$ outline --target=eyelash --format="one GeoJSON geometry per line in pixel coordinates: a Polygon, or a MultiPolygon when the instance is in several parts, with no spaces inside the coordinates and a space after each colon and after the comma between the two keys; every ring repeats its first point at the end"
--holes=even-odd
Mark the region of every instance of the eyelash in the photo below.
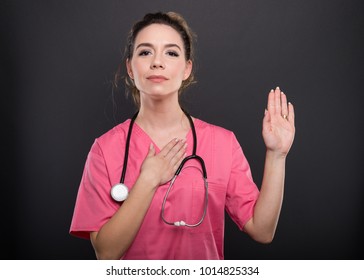
{"type": "MultiPolygon", "coordinates": [[[[141,56],[146,56],[152,53],[150,52],[152,51],[145,50],[141,50],[143,51],[140,51],[138,55],[141,56]]],[[[170,56],[175,57],[179,57],[179,54],[177,52],[173,51],[167,51],[166,53],[170,56]]]]}
{"type": "Polygon", "coordinates": [[[139,52],[139,56],[146,56],[150,54],[152,52],[145,50],[143,50],[139,52]]]}
{"type": "Polygon", "coordinates": [[[173,51],[167,51],[167,54],[174,57],[179,57],[179,54],[177,52],[173,51]]]}

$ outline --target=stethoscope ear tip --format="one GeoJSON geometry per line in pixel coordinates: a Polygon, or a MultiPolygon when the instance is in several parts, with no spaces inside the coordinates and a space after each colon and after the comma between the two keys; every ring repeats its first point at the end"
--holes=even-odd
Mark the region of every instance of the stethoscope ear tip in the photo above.
{"type": "Polygon", "coordinates": [[[115,185],[111,188],[111,196],[115,201],[120,202],[124,201],[128,196],[128,194],[129,190],[128,190],[127,186],[121,183],[119,183],[115,185]]]}

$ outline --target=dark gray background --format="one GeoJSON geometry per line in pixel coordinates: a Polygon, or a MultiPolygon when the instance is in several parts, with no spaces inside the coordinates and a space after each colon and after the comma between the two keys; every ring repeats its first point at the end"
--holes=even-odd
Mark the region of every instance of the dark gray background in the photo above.
{"type": "Polygon", "coordinates": [[[88,241],[72,237],[68,233],[79,183],[88,150],[96,137],[130,116],[134,109],[122,91],[116,94],[117,110],[113,107],[110,82],[120,60],[126,36],[132,24],[147,12],[174,10],[182,14],[197,34],[197,83],[186,94],[186,106],[194,116],[232,130],[237,136],[250,163],[255,181],[260,186],[263,168],[265,150],[261,135],[261,124],[268,91],[278,85],[286,93],[296,109],[296,139],[287,160],[286,192],[280,220],[275,239],[271,245],[261,245],[251,240],[227,218],[225,250],[226,259],[363,259],[363,150],[363,109],[364,38],[363,1],[327,0],[294,1],[290,0],[266,1],[93,1],[34,1],[2,1],[0,22],[1,40],[1,68],[2,140],[3,146],[1,206],[1,233],[3,244],[7,244],[11,250],[1,250],[1,259],[95,259],[92,247],[88,241]]]}

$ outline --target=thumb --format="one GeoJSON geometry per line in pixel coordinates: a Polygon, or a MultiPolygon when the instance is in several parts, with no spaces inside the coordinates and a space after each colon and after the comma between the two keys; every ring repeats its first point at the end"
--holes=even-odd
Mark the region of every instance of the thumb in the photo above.
{"type": "Polygon", "coordinates": [[[265,109],[263,121],[263,130],[268,128],[269,126],[270,119],[270,115],[269,111],[265,109]]]}
{"type": "Polygon", "coordinates": [[[270,114],[268,110],[266,108],[264,112],[264,116],[263,120],[265,121],[269,121],[270,119],[270,114]]]}
{"type": "Polygon", "coordinates": [[[155,148],[152,142],[149,147],[148,154],[147,153],[147,158],[150,157],[154,156],[155,154],[155,148]]]}

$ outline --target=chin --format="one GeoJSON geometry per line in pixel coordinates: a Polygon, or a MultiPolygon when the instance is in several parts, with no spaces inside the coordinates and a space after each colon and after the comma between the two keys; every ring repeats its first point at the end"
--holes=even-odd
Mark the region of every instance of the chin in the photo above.
{"type": "Polygon", "coordinates": [[[162,99],[166,97],[169,97],[175,94],[176,95],[178,96],[178,92],[179,88],[177,89],[171,89],[169,90],[164,88],[162,89],[155,89],[147,91],[143,91],[145,96],[149,96],[155,98],[162,99]]]}

